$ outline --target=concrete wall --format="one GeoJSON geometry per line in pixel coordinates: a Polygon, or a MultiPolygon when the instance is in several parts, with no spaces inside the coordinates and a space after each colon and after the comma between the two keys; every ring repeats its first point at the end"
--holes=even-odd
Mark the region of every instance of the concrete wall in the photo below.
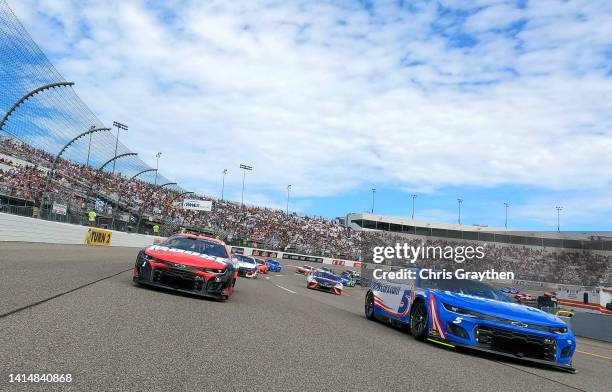
{"type": "Polygon", "coordinates": [[[254,255],[256,256],[277,258],[283,260],[302,262],[318,262],[323,264],[336,265],[357,268],[361,268],[361,263],[348,260],[336,259],[327,257],[304,255],[292,252],[275,251],[271,250],[238,246],[229,246],[232,253],[250,256],[254,255]],[[264,254],[255,254],[258,252],[264,252],[264,254]]]}
{"type": "MultiPolygon", "coordinates": [[[[41,242],[45,243],[68,244],[84,244],[88,229],[88,227],[64,223],[48,221],[33,218],[1,213],[0,214],[0,241],[41,242]]],[[[113,231],[110,246],[137,247],[143,247],[151,244],[164,238],[153,236],[113,231]]]]}
{"type": "Polygon", "coordinates": [[[595,313],[578,312],[568,320],[571,325],[575,335],[579,336],[608,342],[612,342],[612,316],[608,315],[595,313]]]}

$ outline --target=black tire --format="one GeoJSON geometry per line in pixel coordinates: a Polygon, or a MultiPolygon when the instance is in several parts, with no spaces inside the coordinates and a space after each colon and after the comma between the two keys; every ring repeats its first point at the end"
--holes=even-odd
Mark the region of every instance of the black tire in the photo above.
{"type": "Polygon", "coordinates": [[[365,315],[368,320],[375,320],[374,307],[374,302],[373,295],[372,291],[368,291],[366,295],[365,302],[365,315]]]}
{"type": "Polygon", "coordinates": [[[413,304],[410,314],[409,329],[414,338],[418,340],[423,341],[427,338],[428,332],[428,314],[426,306],[424,301],[420,299],[413,304]]]}

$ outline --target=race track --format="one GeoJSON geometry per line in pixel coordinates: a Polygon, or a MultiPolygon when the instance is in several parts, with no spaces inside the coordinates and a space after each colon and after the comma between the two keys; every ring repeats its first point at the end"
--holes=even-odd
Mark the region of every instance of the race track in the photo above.
{"type": "Polygon", "coordinates": [[[2,270],[0,313],[1,390],[149,391],[190,390],[296,390],[499,391],[608,391],[612,382],[612,345],[581,339],[573,362],[579,373],[571,374],[500,358],[458,351],[415,341],[405,332],[366,320],[363,314],[364,290],[350,287],[341,297],[305,289],[305,277],[294,274],[289,262],[283,261],[284,270],[255,280],[239,279],[234,296],[226,304],[165,291],[138,287],[132,284],[130,271],[138,249],[14,243],[0,243],[0,266],[2,270]],[[8,384],[8,373],[71,373],[75,380],[70,384],[8,384]]]}

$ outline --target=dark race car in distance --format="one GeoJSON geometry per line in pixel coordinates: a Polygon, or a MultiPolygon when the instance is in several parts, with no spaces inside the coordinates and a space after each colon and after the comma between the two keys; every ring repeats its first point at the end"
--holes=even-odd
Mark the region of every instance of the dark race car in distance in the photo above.
{"type": "Polygon", "coordinates": [[[519,289],[512,287],[505,287],[501,289],[501,291],[507,294],[517,294],[521,291],[519,289]]]}
{"type": "Polygon", "coordinates": [[[337,295],[341,295],[343,288],[340,277],[322,269],[318,269],[311,274],[307,277],[307,287],[310,289],[320,290],[323,291],[327,291],[337,295]]]}
{"type": "Polygon", "coordinates": [[[133,271],[133,281],[138,284],[160,287],[217,299],[227,299],[232,295],[238,271],[224,242],[213,238],[197,235],[182,234],[172,236],[160,244],[147,247],[139,251],[133,271]]]}
{"type": "Polygon", "coordinates": [[[353,287],[355,286],[355,282],[353,278],[353,275],[347,271],[344,272],[340,274],[341,283],[346,287],[353,287]]]}

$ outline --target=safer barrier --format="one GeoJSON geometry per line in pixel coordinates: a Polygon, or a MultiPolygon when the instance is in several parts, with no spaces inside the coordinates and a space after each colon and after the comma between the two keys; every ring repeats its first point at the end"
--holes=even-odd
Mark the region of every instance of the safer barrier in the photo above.
{"type": "Polygon", "coordinates": [[[230,246],[232,254],[236,254],[252,256],[268,257],[302,262],[308,262],[335,265],[341,265],[356,268],[361,268],[362,263],[349,260],[343,260],[326,257],[320,257],[295,253],[253,248],[241,246],[230,246]]]}
{"type": "Polygon", "coordinates": [[[87,234],[85,241],[89,245],[106,246],[110,246],[111,242],[112,235],[112,231],[108,230],[93,228],[89,228],[87,234]]]}
{"type": "Polygon", "coordinates": [[[612,342],[612,316],[604,314],[581,312],[577,312],[574,316],[569,319],[569,321],[576,336],[584,337],[608,342],[612,342]]]}
{"type": "MultiPolygon", "coordinates": [[[[10,214],[0,213],[0,241],[35,242],[62,244],[71,244],[80,245],[85,244],[89,231],[88,227],[77,225],[43,220],[34,218],[14,215],[10,214]]],[[[110,233],[108,246],[135,247],[144,247],[160,241],[163,237],[121,232],[117,231],[103,230],[110,233]]],[[[96,236],[96,239],[104,239],[100,236],[96,236]]]]}

